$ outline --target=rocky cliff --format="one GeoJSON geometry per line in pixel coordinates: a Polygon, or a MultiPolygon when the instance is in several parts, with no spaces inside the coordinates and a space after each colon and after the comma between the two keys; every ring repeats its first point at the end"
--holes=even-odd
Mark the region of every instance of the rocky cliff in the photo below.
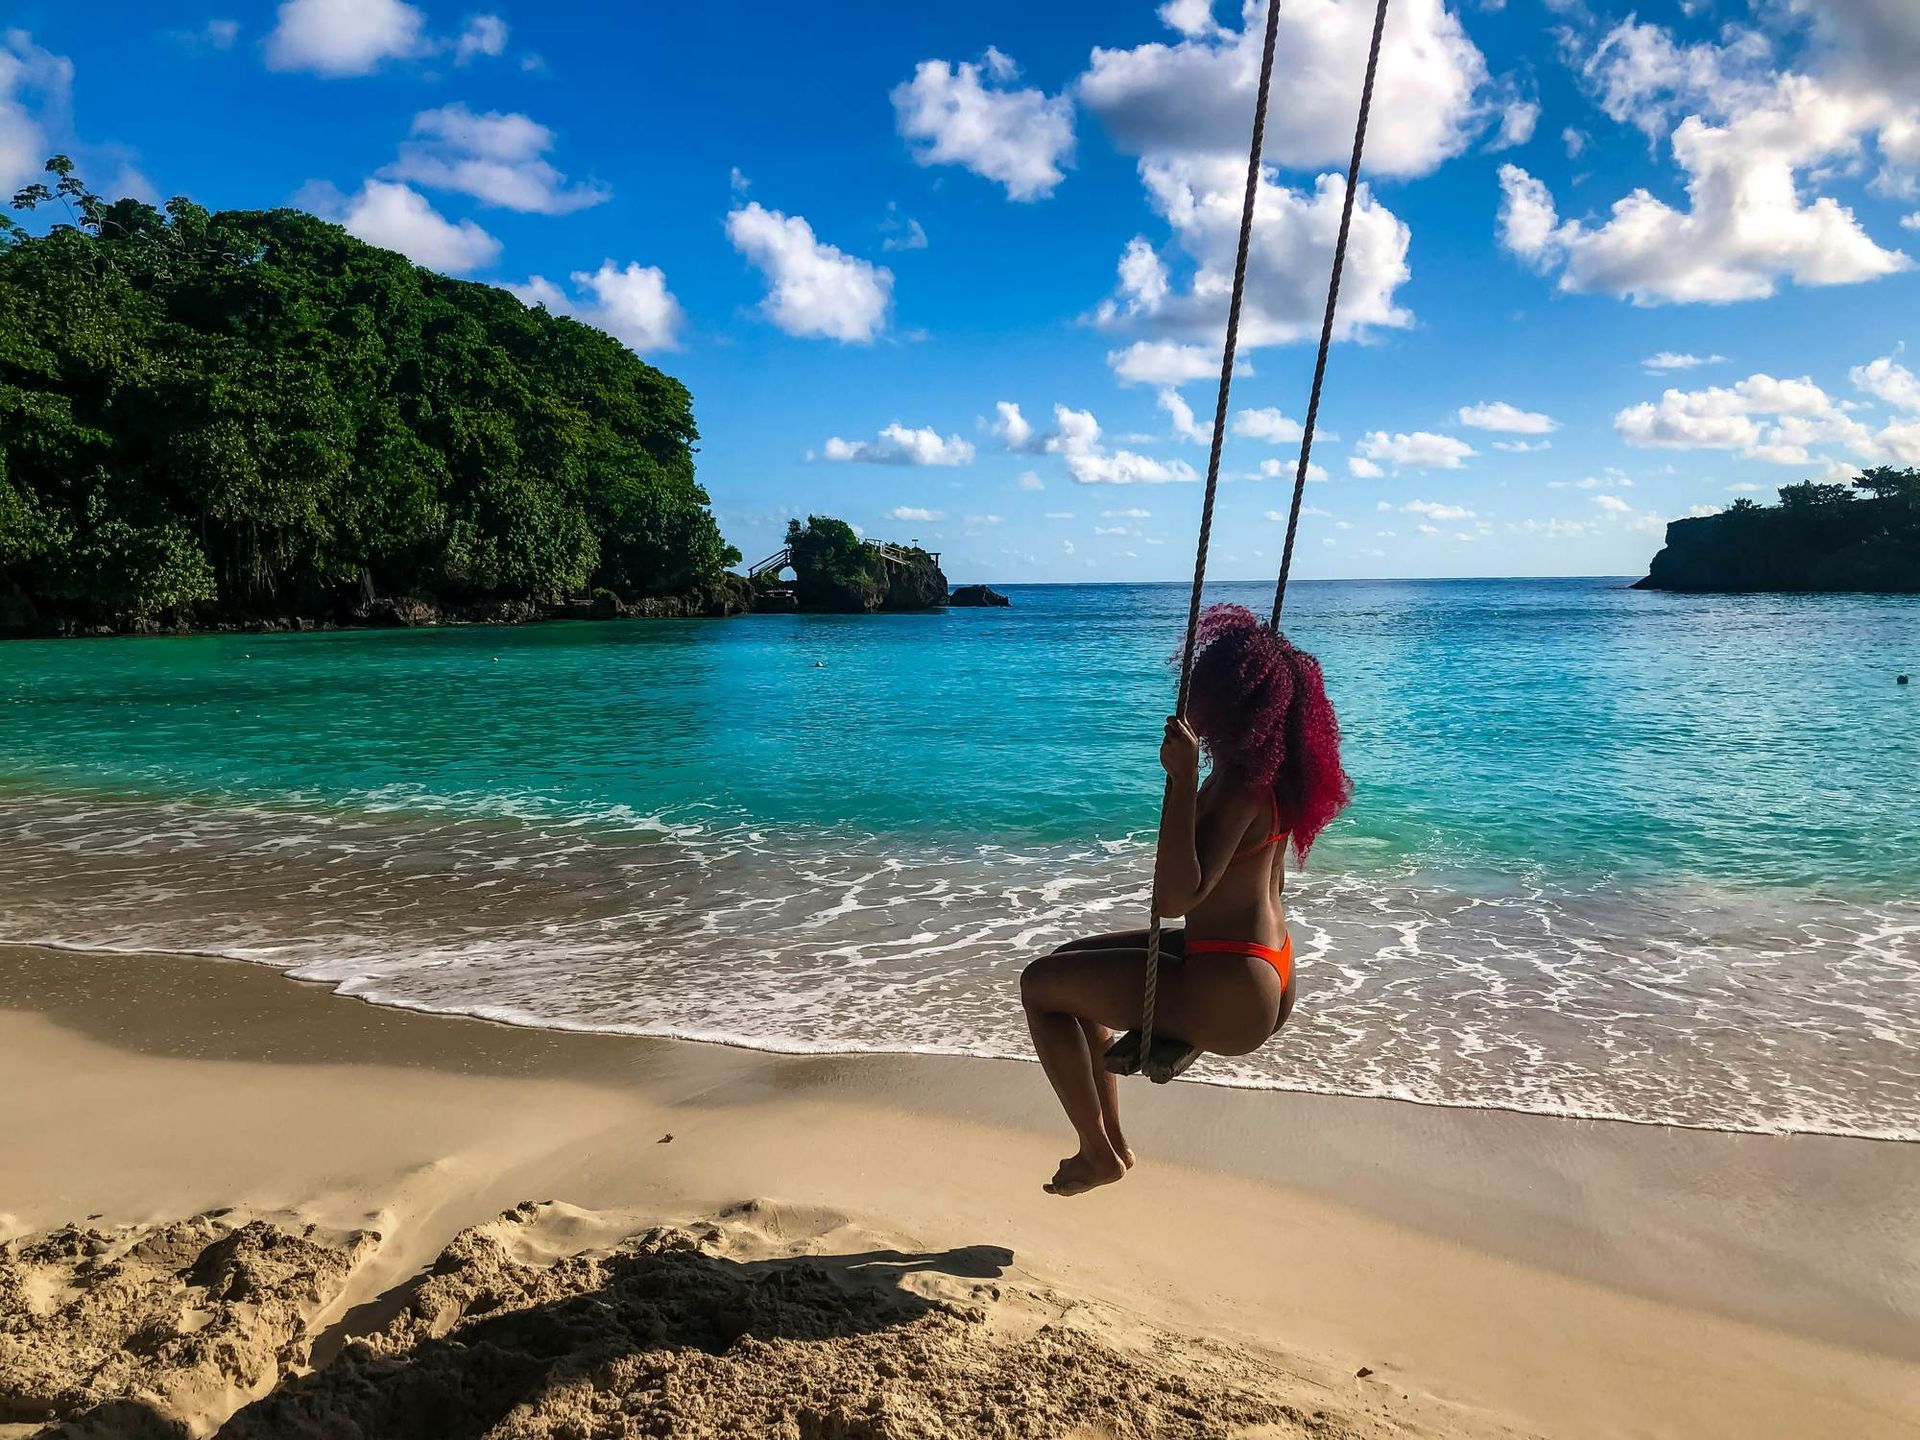
{"type": "Polygon", "coordinates": [[[1880,489],[1863,486],[1870,498],[1855,499],[1845,485],[1787,486],[1782,492],[1785,503],[1774,508],[1742,503],[1720,514],[1674,521],[1667,527],[1665,544],[1636,588],[1691,592],[1736,592],[1740,591],[1920,593],[1920,503],[1900,487],[1916,477],[1915,471],[1889,472],[1880,489]]]}

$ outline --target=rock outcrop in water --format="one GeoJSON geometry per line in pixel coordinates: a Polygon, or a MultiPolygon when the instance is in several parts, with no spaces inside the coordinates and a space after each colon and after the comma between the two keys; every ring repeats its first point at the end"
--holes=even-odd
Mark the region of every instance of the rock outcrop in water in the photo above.
{"type": "Polygon", "coordinates": [[[865,540],[844,522],[829,517],[809,516],[806,524],[790,521],[786,544],[795,578],[793,588],[799,610],[832,613],[861,613],[939,609],[948,602],[948,582],[935,554],[920,548],[865,540]]]}
{"type": "Polygon", "coordinates": [[[1635,588],[1693,592],[1835,592],[1920,593],[1920,470],[1883,467],[1867,472],[1852,485],[1808,483],[1783,487],[1780,506],[1761,507],[1743,499],[1719,514],[1673,521],[1667,528],[1665,545],[1635,588]]]}
{"type": "Polygon", "coordinates": [[[1009,597],[982,584],[961,586],[953,592],[949,599],[949,604],[962,607],[1006,607],[1010,605],[1009,597]]]}

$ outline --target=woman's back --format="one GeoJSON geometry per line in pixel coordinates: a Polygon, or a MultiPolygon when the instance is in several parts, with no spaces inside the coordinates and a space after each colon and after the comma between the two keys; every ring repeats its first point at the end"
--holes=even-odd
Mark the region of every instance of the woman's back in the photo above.
{"type": "Polygon", "coordinates": [[[1213,845],[1232,846],[1232,855],[1214,888],[1184,916],[1188,937],[1197,940],[1227,939],[1252,940],[1272,947],[1282,944],[1285,932],[1282,896],[1282,867],[1286,846],[1277,801],[1269,790],[1264,800],[1254,804],[1248,819],[1249,797],[1246,788],[1225,783],[1217,770],[1201,789],[1197,827],[1203,851],[1213,845]]]}

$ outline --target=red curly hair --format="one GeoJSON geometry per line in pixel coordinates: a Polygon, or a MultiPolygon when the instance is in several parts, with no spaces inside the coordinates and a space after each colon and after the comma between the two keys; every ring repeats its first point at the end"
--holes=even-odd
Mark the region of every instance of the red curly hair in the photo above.
{"type": "Polygon", "coordinates": [[[1215,604],[1201,615],[1187,717],[1216,766],[1224,766],[1259,791],[1271,788],[1298,864],[1303,864],[1317,836],[1351,799],[1353,786],[1340,760],[1338,724],[1318,661],[1241,605],[1215,604]]]}

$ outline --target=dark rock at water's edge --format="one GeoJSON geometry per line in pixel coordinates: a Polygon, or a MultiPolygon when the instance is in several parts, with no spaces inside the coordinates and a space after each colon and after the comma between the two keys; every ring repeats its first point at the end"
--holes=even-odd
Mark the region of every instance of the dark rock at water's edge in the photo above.
{"type": "Polygon", "coordinates": [[[1831,592],[1920,593],[1920,471],[1883,467],[1868,471],[1852,485],[1807,483],[1782,487],[1782,504],[1763,508],[1743,499],[1719,514],[1673,521],[1667,528],[1665,545],[1635,588],[1687,592],[1831,592]]]}
{"type": "Polygon", "coordinates": [[[980,583],[960,587],[954,590],[949,598],[948,604],[959,607],[1006,607],[1010,605],[1010,598],[980,583]]]}
{"type": "Polygon", "coordinates": [[[556,620],[719,618],[744,614],[755,607],[756,598],[744,578],[726,573],[679,594],[623,596],[603,587],[587,598],[562,597],[457,601],[409,595],[365,597],[305,614],[232,615],[184,611],[172,615],[124,620],[113,624],[81,622],[68,616],[42,616],[18,591],[0,591],[0,638],[51,638],[228,633],[290,633],[355,629],[402,629],[462,625],[514,625],[556,620]]]}

